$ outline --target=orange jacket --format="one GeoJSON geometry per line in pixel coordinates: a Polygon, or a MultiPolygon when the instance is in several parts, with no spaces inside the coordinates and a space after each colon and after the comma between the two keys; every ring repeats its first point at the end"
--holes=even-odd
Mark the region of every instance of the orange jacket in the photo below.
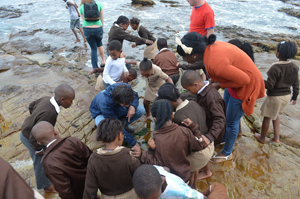
{"type": "Polygon", "coordinates": [[[246,115],[251,115],[254,110],[254,106],[256,99],[264,97],[265,93],[265,86],[263,78],[261,73],[253,62],[248,55],[241,50],[237,47],[231,44],[225,42],[217,41],[215,43],[206,47],[204,54],[204,64],[209,75],[212,80],[219,82],[222,88],[235,88],[237,91],[237,96],[243,101],[242,108],[246,115]]]}

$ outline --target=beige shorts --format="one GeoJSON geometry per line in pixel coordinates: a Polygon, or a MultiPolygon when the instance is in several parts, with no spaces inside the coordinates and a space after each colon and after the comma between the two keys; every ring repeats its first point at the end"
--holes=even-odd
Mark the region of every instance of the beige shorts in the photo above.
{"type": "Polygon", "coordinates": [[[157,42],[155,41],[152,45],[146,46],[144,50],[144,57],[148,58],[149,59],[154,59],[156,55],[157,49],[157,42]]]}
{"type": "Polygon", "coordinates": [[[103,79],[102,75],[99,75],[97,79],[97,81],[95,87],[96,90],[99,91],[105,90],[105,88],[103,84],[103,79]]]}
{"type": "Polygon", "coordinates": [[[289,95],[279,96],[267,96],[266,100],[263,103],[261,107],[261,114],[263,117],[267,117],[273,120],[275,120],[280,112],[282,112],[283,108],[288,104],[291,98],[291,97],[290,93],[289,95]]]}
{"type": "Polygon", "coordinates": [[[150,87],[147,83],[146,87],[144,99],[149,101],[152,102],[156,99],[157,96],[156,95],[159,88],[160,87],[156,88],[150,87]]]}
{"type": "Polygon", "coordinates": [[[134,189],[133,189],[129,191],[122,194],[121,194],[114,196],[109,196],[102,194],[101,195],[101,199],[129,199],[127,198],[134,199],[138,199],[138,197],[134,189]]]}
{"type": "Polygon", "coordinates": [[[188,157],[190,162],[190,168],[191,172],[197,171],[198,170],[204,167],[209,161],[213,155],[214,151],[214,142],[210,143],[205,149],[195,152],[191,153],[188,157]]]}

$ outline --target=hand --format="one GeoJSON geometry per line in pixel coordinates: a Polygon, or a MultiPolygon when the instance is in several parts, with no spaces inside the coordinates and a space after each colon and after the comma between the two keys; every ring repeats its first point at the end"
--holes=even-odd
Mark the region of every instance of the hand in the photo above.
{"type": "Polygon", "coordinates": [[[203,140],[202,143],[203,141],[203,146],[206,147],[211,143],[210,141],[206,136],[202,135],[201,135],[203,140]]]}
{"type": "Polygon", "coordinates": [[[179,66],[179,62],[177,62],[176,66],[178,67],[179,66]]]}
{"type": "Polygon", "coordinates": [[[135,43],[131,45],[133,49],[134,48],[137,46],[137,45],[135,43]]]}
{"type": "Polygon", "coordinates": [[[139,144],[137,142],[131,149],[131,155],[137,158],[140,158],[141,154],[141,149],[139,144]]]}
{"type": "Polygon", "coordinates": [[[154,150],[156,147],[156,145],[154,139],[151,137],[148,142],[149,147],[154,150]]]}
{"type": "Polygon", "coordinates": [[[44,151],[42,150],[38,152],[37,150],[35,153],[37,155],[42,156],[44,153],[44,151]]]}
{"type": "Polygon", "coordinates": [[[131,105],[128,110],[126,118],[127,117],[128,118],[128,122],[130,122],[130,118],[134,116],[135,114],[135,107],[131,105]]]}
{"type": "Polygon", "coordinates": [[[120,58],[125,58],[126,57],[125,53],[122,52],[120,56],[120,58]]]}
{"type": "Polygon", "coordinates": [[[297,101],[298,100],[290,100],[290,104],[293,105],[295,105],[297,101]]]}
{"type": "Polygon", "coordinates": [[[153,41],[146,39],[145,42],[147,44],[153,44],[153,41]]]}
{"type": "Polygon", "coordinates": [[[215,89],[219,90],[221,88],[220,83],[214,82],[213,81],[212,85],[215,89]]]}
{"type": "Polygon", "coordinates": [[[188,127],[192,124],[194,123],[188,118],[187,118],[185,119],[184,119],[181,123],[188,127]]]}
{"type": "Polygon", "coordinates": [[[92,75],[94,71],[92,70],[88,73],[91,75],[92,75]]]}

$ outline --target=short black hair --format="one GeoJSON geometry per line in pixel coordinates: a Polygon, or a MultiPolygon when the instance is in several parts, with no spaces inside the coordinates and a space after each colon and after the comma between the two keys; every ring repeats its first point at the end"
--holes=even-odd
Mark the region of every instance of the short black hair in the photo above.
{"type": "Polygon", "coordinates": [[[141,61],[139,66],[140,70],[144,72],[144,71],[148,71],[148,70],[152,69],[152,64],[151,60],[150,60],[147,58],[143,58],[143,60],[141,61]]]}
{"type": "Polygon", "coordinates": [[[185,71],[181,78],[181,83],[182,87],[188,86],[192,86],[196,81],[202,80],[202,79],[199,73],[193,70],[189,70],[185,71]]]}
{"type": "Polygon", "coordinates": [[[164,38],[159,38],[157,41],[157,46],[159,49],[166,48],[168,47],[167,42],[168,41],[164,38]]]}
{"type": "Polygon", "coordinates": [[[277,53],[279,53],[279,57],[284,60],[286,61],[287,59],[291,59],[295,57],[297,53],[297,47],[295,43],[290,41],[283,41],[278,43],[276,49],[277,49],[277,53]]]}
{"type": "Polygon", "coordinates": [[[137,71],[135,69],[131,68],[128,70],[128,71],[131,76],[136,77],[137,77],[137,71]]]}
{"type": "Polygon", "coordinates": [[[118,21],[113,22],[117,24],[118,24],[118,25],[122,23],[123,24],[129,24],[129,20],[126,16],[120,15],[117,20],[118,21]]]}
{"type": "Polygon", "coordinates": [[[172,105],[170,102],[170,101],[163,99],[158,99],[154,101],[151,108],[151,112],[152,116],[156,118],[155,126],[155,130],[157,130],[162,129],[166,122],[173,119],[172,118],[173,107],[172,105]]]}
{"type": "Polygon", "coordinates": [[[113,101],[118,104],[123,104],[128,105],[132,103],[135,97],[135,92],[128,86],[124,83],[121,84],[116,86],[112,92],[111,94],[112,98],[113,101]]]}
{"type": "Polygon", "coordinates": [[[243,42],[237,39],[231,39],[233,40],[229,40],[228,43],[230,43],[236,46],[245,52],[252,60],[254,63],[254,52],[252,47],[250,43],[246,42],[243,43],[243,42]]]}
{"type": "Polygon", "coordinates": [[[174,84],[168,82],[166,83],[161,86],[160,87],[157,93],[158,95],[157,99],[164,99],[175,102],[176,101],[180,98],[180,94],[178,90],[174,84]]]}
{"type": "Polygon", "coordinates": [[[110,51],[116,50],[117,51],[121,51],[122,47],[122,45],[120,41],[116,40],[112,40],[109,44],[108,49],[110,51]]]}
{"type": "Polygon", "coordinates": [[[96,132],[96,140],[98,141],[102,141],[105,143],[109,143],[114,141],[117,137],[123,130],[122,122],[120,120],[113,118],[108,118],[103,120],[98,124],[96,132]]]}
{"type": "Polygon", "coordinates": [[[139,25],[140,21],[138,18],[134,17],[133,16],[130,20],[130,23],[133,24],[139,25]]]}
{"type": "Polygon", "coordinates": [[[135,191],[139,198],[147,198],[153,194],[155,192],[160,191],[162,182],[160,174],[156,168],[152,165],[147,164],[143,165],[142,165],[135,170],[133,177],[133,186],[135,191]]]}

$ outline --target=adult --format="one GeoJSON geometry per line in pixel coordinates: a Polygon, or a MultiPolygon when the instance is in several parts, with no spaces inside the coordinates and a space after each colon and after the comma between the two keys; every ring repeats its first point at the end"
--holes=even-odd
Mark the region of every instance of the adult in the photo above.
{"type": "Polygon", "coordinates": [[[210,6],[209,6],[205,0],[186,0],[189,2],[190,6],[194,6],[190,17],[190,27],[189,32],[197,32],[202,35],[208,37],[209,35],[214,33],[215,22],[214,19],[214,12],[210,6]]]}
{"type": "Polygon", "coordinates": [[[63,106],[65,108],[69,108],[72,104],[73,100],[75,97],[75,92],[72,87],[66,84],[61,84],[55,88],[54,97],[46,96],[34,101],[29,104],[29,109],[30,115],[26,118],[21,127],[21,131],[20,136],[21,141],[27,148],[33,162],[34,169],[37,187],[39,189],[43,189],[47,192],[55,192],[55,190],[49,179],[45,175],[44,169],[41,161],[43,155],[46,148],[45,146],[38,145],[37,140],[33,137],[31,132],[34,125],[41,121],[46,121],[50,123],[54,126],[56,122],[58,114],[60,111],[60,106],[63,106]]]}
{"type": "Polygon", "coordinates": [[[177,51],[187,62],[192,63],[196,62],[198,60],[203,60],[209,76],[214,81],[217,88],[225,88],[224,97],[227,109],[226,114],[226,128],[224,137],[225,143],[222,152],[213,157],[211,161],[214,163],[232,159],[232,152],[239,130],[239,122],[241,117],[245,114],[249,115],[253,113],[256,99],[263,97],[265,93],[264,88],[264,81],[262,75],[249,56],[237,47],[226,42],[216,41],[216,36],[212,34],[207,39],[195,32],[187,33],[181,40],[181,42],[177,47],[177,51]]]}
{"type": "Polygon", "coordinates": [[[206,119],[206,114],[204,108],[200,106],[197,102],[186,100],[188,99],[183,100],[180,98],[180,94],[176,86],[170,83],[164,83],[159,89],[157,93],[158,95],[157,99],[165,99],[171,102],[173,107],[173,111],[175,111],[172,121],[178,125],[182,125],[182,121],[187,118],[191,119],[192,122],[200,126],[200,130],[201,134],[205,136],[208,146],[197,153],[199,153],[198,158],[197,165],[193,165],[194,161],[192,160],[198,155],[190,156],[189,157],[191,165],[191,171],[195,171],[197,167],[198,168],[203,170],[198,176],[197,180],[201,180],[212,176],[212,172],[210,170],[208,163],[212,156],[213,156],[215,135],[212,133],[207,133],[209,132],[206,119]],[[211,144],[209,140],[212,140],[211,144]]]}
{"type": "Polygon", "coordinates": [[[128,131],[132,131],[132,129],[128,128],[128,125],[142,116],[146,112],[143,106],[139,105],[139,98],[137,93],[132,90],[131,86],[125,83],[116,83],[107,87],[107,88],[96,95],[91,104],[89,109],[91,114],[94,119],[97,126],[103,119],[108,118],[115,118],[125,122],[126,119],[126,125],[123,131],[124,137],[124,141],[131,145],[131,146],[135,146],[139,147],[138,143],[128,131]]]}
{"type": "Polygon", "coordinates": [[[95,68],[99,68],[98,66],[98,62],[97,49],[98,49],[101,59],[102,64],[105,64],[104,49],[102,41],[103,35],[104,16],[103,13],[102,5],[94,0],[81,0],[80,10],[80,14],[83,20],[83,28],[84,34],[89,45],[91,49],[91,59],[92,67],[95,68]],[[85,7],[89,7],[87,8],[93,7],[93,8],[97,7],[99,14],[99,19],[89,19],[87,15],[85,15],[85,7]]]}
{"type": "Polygon", "coordinates": [[[134,36],[125,31],[128,28],[129,24],[129,19],[125,16],[122,15],[118,17],[117,21],[114,22],[108,34],[108,46],[111,41],[116,40],[120,41],[123,46],[123,40],[126,40],[131,42],[135,42],[135,44],[132,44],[132,47],[135,47],[136,45],[147,44],[153,44],[153,41],[143,38],[134,36]]]}

